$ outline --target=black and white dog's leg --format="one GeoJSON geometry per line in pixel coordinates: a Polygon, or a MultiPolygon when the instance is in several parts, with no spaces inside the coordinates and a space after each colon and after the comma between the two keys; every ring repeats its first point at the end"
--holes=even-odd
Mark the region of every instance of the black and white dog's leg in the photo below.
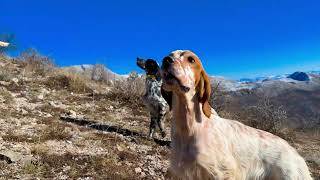
{"type": "Polygon", "coordinates": [[[157,123],[157,116],[155,114],[151,113],[150,114],[150,118],[151,116],[150,121],[150,125],[149,134],[149,138],[153,138],[154,133],[156,129],[157,123]]]}
{"type": "Polygon", "coordinates": [[[163,139],[166,135],[164,127],[164,122],[167,111],[166,107],[160,105],[159,109],[159,113],[157,119],[157,123],[161,133],[161,137],[162,135],[163,139]]]}

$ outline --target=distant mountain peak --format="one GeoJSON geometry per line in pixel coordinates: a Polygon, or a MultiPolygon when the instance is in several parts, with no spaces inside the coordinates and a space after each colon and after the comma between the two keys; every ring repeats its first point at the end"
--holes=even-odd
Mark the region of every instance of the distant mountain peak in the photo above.
{"type": "Polygon", "coordinates": [[[299,71],[295,72],[292,74],[286,77],[289,78],[290,78],[294,80],[301,81],[310,81],[310,78],[308,74],[304,72],[300,72],[299,71]]]}

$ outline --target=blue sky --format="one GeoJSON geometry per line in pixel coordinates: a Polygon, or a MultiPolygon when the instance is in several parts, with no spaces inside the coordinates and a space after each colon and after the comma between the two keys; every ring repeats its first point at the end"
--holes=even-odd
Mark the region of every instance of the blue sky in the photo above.
{"type": "Polygon", "coordinates": [[[133,71],[141,72],[135,64],[135,57],[155,58],[159,61],[172,50],[179,49],[191,49],[200,56],[208,73],[212,75],[220,75],[232,78],[252,77],[288,73],[299,70],[320,70],[320,14],[319,10],[320,1],[296,0],[191,0],[178,1],[172,0],[153,1],[147,0],[128,1],[120,0],[115,1],[89,0],[68,1],[64,0],[47,1],[39,0],[0,0],[0,33],[10,32],[16,34],[16,41],[20,50],[31,47],[38,49],[43,54],[48,55],[55,59],[56,63],[61,66],[79,64],[103,63],[117,73],[123,74],[133,71]]]}

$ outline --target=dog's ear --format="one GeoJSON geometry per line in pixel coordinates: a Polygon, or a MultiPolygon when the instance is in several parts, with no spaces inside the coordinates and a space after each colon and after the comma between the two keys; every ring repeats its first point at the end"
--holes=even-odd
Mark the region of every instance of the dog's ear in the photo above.
{"type": "Polygon", "coordinates": [[[166,101],[169,106],[170,110],[172,109],[172,94],[173,96],[172,92],[166,91],[162,88],[161,87],[161,92],[162,96],[166,101]]]}
{"type": "Polygon", "coordinates": [[[145,60],[138,57],[137,58],[136,64],[142,69],[145,70],[145,60]]]}
{"type": "Polygon", "coordinates": [[[204,70],[203,69],[200,76],[200,80],[197,87],[198,96],[199,96],[200,103],[202,103],[202,109],[204,114],[209,118],[210,118],[211,112],[211,107],[209,103],[210,98],[211,90],[210,80],[208,76],[204,70]]]}

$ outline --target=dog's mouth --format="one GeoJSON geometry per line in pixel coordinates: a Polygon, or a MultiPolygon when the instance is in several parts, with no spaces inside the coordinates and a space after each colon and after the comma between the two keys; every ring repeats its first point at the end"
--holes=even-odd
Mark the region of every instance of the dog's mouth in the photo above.
{"type": "Polygon", "coordinates": [[[165,77],[167,81],[168,80],[170,81],[174,80],[178,80],[172,73],[168,72],[167,72],[165,77]]]}
{"type": "Polygon", "coordinates": [[[162,74],[164,82],[167,84],[170,84],[171,85],[177,82],[179,82],[179,79],[174,75],[170,72],[164,71],[162,74]]]}
{"type": "Polygon", "coordinates": [[[171,86],[175,84],[178,84],[182,91],[187,93],[188,91],[189,93],[190,88],[186,86],[184,86],[178,78],[173,74],[169,72],[163,72],[163,79],[165,84],[171,86]]]}

